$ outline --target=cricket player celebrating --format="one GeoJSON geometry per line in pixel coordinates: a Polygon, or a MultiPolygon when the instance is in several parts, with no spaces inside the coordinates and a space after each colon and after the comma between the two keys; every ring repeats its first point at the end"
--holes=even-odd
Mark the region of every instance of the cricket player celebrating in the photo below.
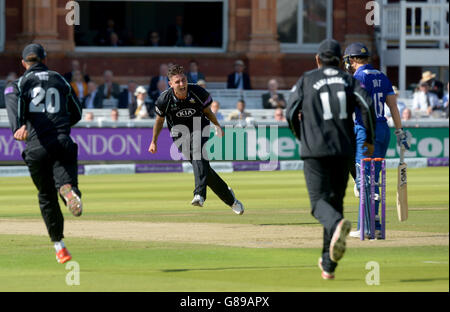
{"type": "Polygon", "coordinates": [[[190,161],[193,167],[195,182],[194,197],[191,203],[192,205],[202,207],[206,199],[207,187],[208,185],[224,203],[231,207],[234,212],[239,215],[244,214],[244,207],[242,203],[236,199],[232,190],[210,166],[206,153],[204,153],[204,148],[209,138],[209,129],[211,121],[216,129],[216,135],[222,137],[223,133],[220,125],[210,107],[212,99],[209,93],[201,87],[195,84],[188,84],[186,75],[182,66],[178,65],[172,65],[169,69],[168,75],[170,88],[162,93],[157,100],[155,104],[155,110],[157,115],[155,125],[153,131],[153,138],[149,148],[149,153],[156,153],[158,137],[166,119],[172,137],[176,145],[182,142],[178,148],[182,153],[184,157],[190,161]]]}
{"type": "MultiPolygon", "coordinates": [[[[390,81],[382,72],[373,68],[369,61],[369,52],[366,46],[361,43],[351,43],[344,52],[344,60],[347,71],[354,74],[355,77],[372,97],[375,108],[376,118],[375,149],[372,158],[385,158],[390,140],[390,130],[385,117],[385,113],[384,109],[386,104],[390,110],[395,128],[395,134],[397,138],[397,142],[400,148],[410,149],[409,141],[407,133],[403,130],[400,116],[397,105],[396,97],[390,81]]],[[[355,195],[359,196],[360,170],[361,161],[364,157],[363,153],[365,149],[363,145],[366,139],[366,129],[363,125],[360,109],[356,108],[355,113],[355,125],[354,130],[356,137],[356,149],[355,164],[356,168],[355,191],[355,195]]],[[[378,185],[381,168],[381,164],[377,163],[375,169],[375,180],[376,184],[375,189],[376,196],[375,213],[375,237],[381,238],[381,226],[380,219],[378,215],[379,205],[379,189],[378,185]]],[[[370,213],[366,213],[366,236],[370,230],[369,221],[370,213]]],[[[369,209],[369,187],[365,187],[368,195],[364,196],[367,200],[365,207],[367,212],[369,209]]],[[[351,237],[360,237],[358,221],[358,230],[350,233],[351,237]]],[[[366,171],[369,176],[369,169],[367,166],[366,171]]],[[[368,179],[366,175],[367,183],[368,179]]]]}

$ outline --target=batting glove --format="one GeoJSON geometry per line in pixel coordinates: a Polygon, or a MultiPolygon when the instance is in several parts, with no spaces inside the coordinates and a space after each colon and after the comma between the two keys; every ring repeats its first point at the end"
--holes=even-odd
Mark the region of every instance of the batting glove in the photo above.
{"type": "Polygon", "coordinates": [[[402,129],[404,128],[402,128],[395,130],[395,132],[394,132],[397,138],[397,142],[398,146],[403,147],[407,150],[411,149],[410,148],[410,134],[407,130],[406,132],[402,129]]]}

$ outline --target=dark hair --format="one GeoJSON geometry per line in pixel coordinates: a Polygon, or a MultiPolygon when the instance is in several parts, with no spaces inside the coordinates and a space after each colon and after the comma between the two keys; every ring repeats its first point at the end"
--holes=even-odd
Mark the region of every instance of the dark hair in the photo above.
{"type": "Polygon", "coordinates": [[[194,64],[198,65],[198,62],[195,60],[193,59],[189,61],[189,64],[196,63],[194,64]]]}
{"type": "Polygon", "coordinates": [[[167,75],[170,80],[172,76],[183,74],[184,76],[185,72],[184,67],[180,65],[176,64],[172,65],[171,65],[168,70],[168,74],[167,75]]]}
{"type": "Polygon", "coordinates": [[[43,61],[34,53],[30,53],[25,59],[24,61],[27,63],[31,64],[32,63],[40,63],[43,61]]]}
{"type": "Polygon", "coordinates": [[[340,64],[340,58],[336,56],[329,56],[319,55],[319,58],[322,64],[322,65],[327,66],[333,66],[338,67],[340,64]]]}

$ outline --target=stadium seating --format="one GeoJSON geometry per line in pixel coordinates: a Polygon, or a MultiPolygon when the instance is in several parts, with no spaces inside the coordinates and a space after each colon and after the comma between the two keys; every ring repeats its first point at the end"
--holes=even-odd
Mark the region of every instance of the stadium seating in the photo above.
{"type": "MultiPolygon", "coordinates": [[[[261,121],[265,122],[269,121],[273,121],[274,109],[262,109],[262,94],[269,92],[266,90],[248,90],[226,89],[226,84],[221,82],[208,82],[208,89],[213,99],[219,102],[221,106],[220,110],[225,119],[236,107],[236,103],[239,99],[243,99],[246,103],[246,109],[251,115],[253,120],[257,122],[261,121]]],[[[101,126],[104,121],[110,120],[110,112],[115,103],[109,103],[108,108],[100,109],[83,109],[83,120],[87,112],[93,112],[96,121],[99,122],[98,126],[101,126]]],[[[421,121],[434,119],[425,114],[412,110],[412,92],[402,94],[399,100],[405,103],[407,107],[411,109],[413,114],[412,119],[415,121],[421,120],[421,121]]],[[[119,122],[130,122],[128,109],[119,109],[119,122]]],[[[7,116],[6,109],[0,109],[0,123],[7,124],[7,116]]],[[[291,90],[279,90],[278,92],[283,94],[287,102],[291,93],[291,90]]],[[[121,90],[125,89],[127,85],[120,85],[121,90]]]]}

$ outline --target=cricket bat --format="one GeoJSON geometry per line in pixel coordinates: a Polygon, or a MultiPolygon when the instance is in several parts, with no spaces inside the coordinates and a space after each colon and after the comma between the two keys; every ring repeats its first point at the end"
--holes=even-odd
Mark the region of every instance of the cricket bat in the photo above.
{"type": "Polygon", "coordinates": [[[407,165],[404,161],[404,156],[405,148],[401,146],[400,155],[400,161],[398,167],[398,174],[397,197],[397,208],[398,218],[400,222],[407,220],[408,216],[408,211],[407,188],[407,165]]]}

